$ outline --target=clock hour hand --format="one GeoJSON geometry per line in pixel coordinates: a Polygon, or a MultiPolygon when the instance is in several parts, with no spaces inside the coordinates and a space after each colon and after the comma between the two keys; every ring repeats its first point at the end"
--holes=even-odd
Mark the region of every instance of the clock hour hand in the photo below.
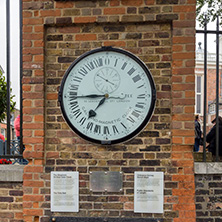
{"type": "Polygon", "coordinates": [[[97,106],[93,111],[92,108],[89,112],[88,118],[90,118],[96,116],[96,114],[95,110],[105,102],[106,97],[104,97],[104,98],[100,100],[99,104],[97,106]]]}

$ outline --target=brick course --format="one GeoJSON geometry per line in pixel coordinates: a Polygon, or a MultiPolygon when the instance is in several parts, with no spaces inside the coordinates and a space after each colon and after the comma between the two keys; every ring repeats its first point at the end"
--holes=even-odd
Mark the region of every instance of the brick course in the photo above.
{"type": "MultiPolygon", "coordinates": [[[[150,0],[70,1],[39,1],[25,0],[23,4],[23,59],[24,76],[23,81],[24,99],[23,103],[24,123],[24,141],[26,148],[23,156],[31,162],[25,167],[24,176],[24,194],[23,207],[24,221],[48,221],[50,216],[54,215],[50,210],[50,172],[55,170],[69,171],[74,170],[80,171],[80,212],[70,214],[79,217],[141,217],[150,218],[155,217],[162,218],[166,221],[195,221],[193,158],[191,154],[193,141],[193,124],[194,90],[194,62],[195,38],[194,34],[195,26],[195,1],[150,0]],[[95,48],[108,45],[124,48],[140,57],[147,65],[153,75],[157,90],[157,100],[155,112],[148,126],[136,137],[126,143],[109,147],[93,145],[84,141],[71,132],[61,115],[57,100],[57,93],[64,73],[71,63],[75,59],[83,53],[95,48]],[[133,214],[133,171],[163,171],[165,175],[165,199],[163,215],[145,214],[133,214]],[[97,194],[89,192],[89,171],[124,171],[124,184],[122,193],[109,194],[103,193],[97,194]]],[[[57,214],[63,216],[67,214],[57,214]]]]}

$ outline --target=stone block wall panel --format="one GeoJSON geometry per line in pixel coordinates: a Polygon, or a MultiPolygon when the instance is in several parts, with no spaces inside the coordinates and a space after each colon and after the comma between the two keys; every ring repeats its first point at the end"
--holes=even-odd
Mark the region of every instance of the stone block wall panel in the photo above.
{"type": "Polygon", "coordinates": [[[222,175],[220,174],[200,174],[202,175],[197,175],[195,176],[196,196],[196,213],[197,221],[209,221],[214,222],[221,221],[222,209],[221,198],[222,200],[222,175]]]}
{"type": "Polygon", "coordinates": [[[22,182],[18,182],[4,181],[6,182],[1,181],[0,184],[0,221],[3,222],[22,222],[23,220],[23,186],[22,182]]]}
{"type": "Polygon", "coordinates": [[[168,221],[195,221],[194,181],[192,149],[193,137],[194,90],[195,12],[195,0],[175,1],[149,0],[128,0],[60,1],[46,0],[42,1],[26,0],[23,5],[23,115],[24,142],[26,149],[23,156],[30,161],[24,170],[23,220],[27,222],[32,221],[47,222],[53,216],[91,217],[158,218],[168,221]],[[138,136],[126,143],[113,146],[99,146],[90,144],[75,135],[63,120],[58,103],[58,89],[65,71],[73,60],[85,52],[101,46],[110,46],[119,47],[130,51],[142,59],[147,65],[153,75],[157,90],[157,100],[155,112],[149,124],[138,136]],[[133,171],[163,171],[165,175],[164,184],[164,214],[134,214],[133,209],[133,171]],[[50,213],[50,171],[80,171],[80,213],[50,213]],[[98,170],[103,171],[123,171],[124,177],[123,192],[110,194],[102,193],[97,194],[89,192],[89,172],[98,170]]]}

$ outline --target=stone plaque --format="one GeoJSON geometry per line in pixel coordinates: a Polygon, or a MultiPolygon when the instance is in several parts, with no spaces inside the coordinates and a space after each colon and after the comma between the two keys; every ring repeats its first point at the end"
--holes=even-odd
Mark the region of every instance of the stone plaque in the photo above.
{"type": "Polygon", "coordinates": [[[118,192],[122,191],[122,183],[123,179],[122,178],[122,172],[113,172],[115,171],[109,172],[100,171],[96,171],[94,172],[90,172],[90,191],[97,192],[118,192]]]}
{"type": "Polygon", "coordinates": [[[163,213],[164,191],[164,176],[163,172],[135,172],[134,177],[134,212],[139,213],[163,213]]]}
{"type": "Polygon", "coordinates": [[[54,212],[78,212],[79,210],[79,173],[77,172],[72,172],[66,171],[68,172],[62,171],[63,172],[57,171],[55,172],[51,172],[51,211],[54,212]]]}

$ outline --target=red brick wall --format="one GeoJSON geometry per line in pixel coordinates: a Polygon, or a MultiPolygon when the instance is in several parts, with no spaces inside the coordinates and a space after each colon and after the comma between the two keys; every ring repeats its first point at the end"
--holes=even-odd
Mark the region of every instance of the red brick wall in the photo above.
{"type": "MultiPolygon", "coordinates": [[[[194,82],[195,18],[195,0],[153,0],[67,1],[38,1],[24,0],[23,5],[23,65],[24,70],[23,85],[24,141],[26,149],[24,155],[30,162],[24,171],[24,186],[23,207],[24,221],[48,221],[51,215],[50,208],[50,171],[55,170],[78,170],[80,174],[80,212],[67,215],[81,217],[154,217],[163,218],[169,221],[195,221],[194,183],[192,147],[193,142],[194,82]],[[152,120],[144,131],[134,139],[126,143],[110,147],[92,145],[80,139],[72,133],[63,119],[57,101],[58,88],[65,71],[73,60],[86,51],[99,47],[104,45],[110,45],[123,48],[132,52],[138,56],[146,63],[153,75],[157,90],[157,104],[152,120]],[[133,172],[138,171],[163,171],[165,175],[165,192],[164,214],[133,214],[133,172]],[[89,192],[89,173],[93,170],[124,171],[124,182],[123,193],[112,195],[103,193],[99,195],[89,192]]],[[[65,216],[68,214],[59,213],[55,215],[65,216]]]]}

